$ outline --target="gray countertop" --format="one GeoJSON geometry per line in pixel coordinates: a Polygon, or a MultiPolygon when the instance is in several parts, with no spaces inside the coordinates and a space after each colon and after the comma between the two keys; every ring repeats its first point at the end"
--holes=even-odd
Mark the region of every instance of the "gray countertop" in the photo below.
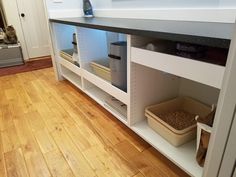
{"type": "Polygon", "coordinates": [[[104,18],[100,17],[90,18],[77,17],[75,18],[68,18],[50,19],[50,22],[52,22],[71,25],[83,27],[103,30],[110,31],[127,34],[143,36],[158,38],[176,41],[188,42],[216,47],[228,48],[230,44],[230,40],[233,33],[233,24],[229,23],[198,22],[179,21],[161,20],[157,20],[137,19],[115,18],[104,18]]]}

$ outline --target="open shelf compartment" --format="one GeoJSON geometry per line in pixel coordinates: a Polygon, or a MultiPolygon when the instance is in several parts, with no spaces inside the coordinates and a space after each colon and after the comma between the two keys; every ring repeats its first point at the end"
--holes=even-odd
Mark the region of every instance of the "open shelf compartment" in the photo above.
{"type": "Polygon", "coordinates": [[[154,69],[138,64],[131,62],[131,86],[130,123],[131,129],[158,150],[164,155],[186,172],[192,176],[201,177],[203,169],[198,165],[195,159],[196,153],[196,140],[190,142],[178,147],[173,146],[157,133],[148,126],[147,119],[144,114],[145,114],[145,107],[153,105],[175,98],[179,96],[185,96],[190,97],[203,103],[209,106],[213,104],[217,105],[220,90],[219,89],[202,84],[183,78],[170,74],[154,69]]]}
{"type": "Polygon", "coordinates": [[[57,63],[61,62],[61,58],[63,58],[69,62],[73,63],[72,64],[76,63],[77,66],[80,66],[79,52],[78,45],[78,37],[76,31],[76,29],[77,27],[70,25],[55,23],[54,22],[52,27],[54,32],[54,48],[56,61],[57,63]],[[74,34],[75,36],[75,42],[74,39],[74,34]]]}
{"type": "Polygon", "coordinates": [[[81,76],[80,76],[76,73],[73,72],[69,69],[63,65],[59,66],[61,67],[61,75],[66,79],[76,86],[77,88],[82,89],[82,81],[81,76]]]}
{"type": "Polygon", "coordinates": [[[79,40],[80,55],[79,57],[81,60],[81,67],[88,72],[102,79],[111,85],[111,71],[112,72],[110,68],[110,60],[108,56],[110,53],[110,44],[114,42],[123,41],[127,41],[127,35],[118,33],[100,30],[95,29],[85,28],[80,27],[77,29],[77,33],[79,40]],[[95,65],[100,65],[100,67],[95,69],[95,65]],[[110,79],[104,79],[106,78],[110,78],[110,79]]]}
{"type": "Polygon", "coordinates": [[[112,114],[119,120],[125,124],[127,125],[127,105],[123,103],[119,100],[107,93],[95,85],[88,81],[89,80],[84,79],[84,92],[98,103],[112,114]],[[111,100],[114,100],[115,104],[111,104],[111,100]]]}
{"type": "Polygon", "coordinates": [[[81,76],[81,68],[78,66],[68,61],[61,57],[59,57],[59,63],[76,74],[80,76],[81,76]]]}
{"type": "Polygon", "coordinates": [[[109,94],[115,97],[123,102],[123,103],[128,104],[129,100],[128,95],[127,93],[121,90],[109,83],[103,79],[102,79],[99,77],[87,71],[88,70],[83,70],[83,77],[87,80],[95,85],[99,88],[103,90],[109,94]]]}

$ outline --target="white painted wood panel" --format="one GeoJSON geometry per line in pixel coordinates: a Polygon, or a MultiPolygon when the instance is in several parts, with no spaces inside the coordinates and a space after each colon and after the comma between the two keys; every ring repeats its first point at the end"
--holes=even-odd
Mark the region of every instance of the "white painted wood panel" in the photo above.
{"type": "MultiPolygon", "coordinates": [[[[224,154],[224,155],[221,166],[219,173],[219,177],[223,177],[230,176],[232,177],[233,172],[234,172],[236,160],[236,143],[235,139],[236,131],[236,112],[235,113],[234,111],[234,116],[231,128],[229,135],[228,140],[224,154]]],[[[235,106],[235,111],[236,111],[236,107],[235,106]]]]}
{"type": "Polygon", "coordinates": [[[218,106],[216,113],[214,124],[207,155],[204,171],[204,177],[217,176],[219,168],[220,168],[227,141],[234,116],[235,107],[236,103],[236,82],[235,78],[236,72],[236,23],[234,26],[234,36],[232,40],[229,52],[224,79],[223,86],[220,94],[218,106]]]}
{"type": "Polygon", "coordinates": [[[144,49],[133,47],[132,46],[131,53],[131,61],[142,65],[172,74],[185,78],[217,88],[221,88],[225,67],[208,63],[203,62],[176,56],[166,54],[150,51],[144,49]]]}

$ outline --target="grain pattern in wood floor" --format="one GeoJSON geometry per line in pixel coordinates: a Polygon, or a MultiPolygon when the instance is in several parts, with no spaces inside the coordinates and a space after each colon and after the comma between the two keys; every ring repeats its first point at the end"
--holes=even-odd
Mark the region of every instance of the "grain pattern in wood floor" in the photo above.
{"type": "Polygon", "coordinates": [[[56,82],[52,68],[6,76],[0,77],[0,129],[1,133],[0,140],[0,177],[185,177],[187,175],[119,121],[95,102],[79,90],[66,81],[56,82]]]}

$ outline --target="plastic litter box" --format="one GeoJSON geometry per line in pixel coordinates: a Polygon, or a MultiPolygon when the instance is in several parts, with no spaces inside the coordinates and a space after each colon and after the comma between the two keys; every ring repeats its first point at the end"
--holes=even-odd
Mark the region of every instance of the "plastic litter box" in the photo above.
{"type": "Polygon", "coordinates": [[[108,80],[106,81],[111,82],[111,71],[109,67],[109,63],[108,59],[102,59],[104,60],[99,60],[91,62],[90,65],[92,67],[94,74],[104,79],[104,80],[108,80]]]}
{"type": "Polygon", "coordinates": [[[204,118],[212,111],[211,107],[205,105],[199,102],[188,97],[179,97],[162,103],[147,107],[145,110],[145,116],[147,117],[149,126],[174,146],[179,146],[195,138],[196,138],[196,129],[197,125],[196,118],[200,117],[204,118]]]}

